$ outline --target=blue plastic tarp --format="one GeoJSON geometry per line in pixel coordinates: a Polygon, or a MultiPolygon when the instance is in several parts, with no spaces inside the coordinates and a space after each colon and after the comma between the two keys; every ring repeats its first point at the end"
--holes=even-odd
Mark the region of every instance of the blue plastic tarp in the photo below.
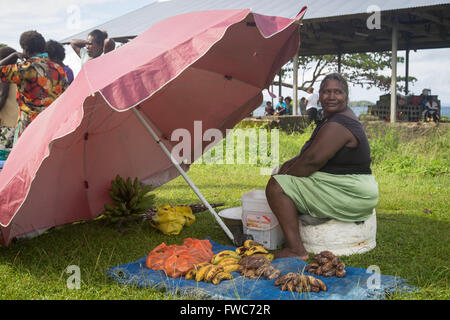
{"type": "MultiPolygon", "coordinates": [[[[375,300],[384,299],[388,293],[415,290],[412,286],[407,284],[405,279],[393,276],[380,274],[360,268],[346,267],[347,274],[344,278],[328,277],[323,277],[308,273],[303,270],[308,264],[298,258],[283,258],[272,261],[273,265],[281,271],[281,275],[291,272],[297,272],[315,276],[323,281],[327,287],[327,291],[302,293],[281,291],[278,286],[274,286],[274,280],[268,280],[261,278],[255,280],[244,277],[237,272],[232,272],[234,279],[222,281],[219,285],[191,280],[186,280],[182,277],[178,278],[169,278],[162,270],[154,271],[145,267],[146,256],[136,261],[120,265],[107,270],[107,275],[115,281],[122,284],[165,290],[171,293],[177,293],[195,298],[202,298],[236,300],[236,299],[251,300],[375,300]]],[[[213,253],[217,253],[223,250],[234,250],[235,247],[221,245],[211,240],[213,253]]]]}

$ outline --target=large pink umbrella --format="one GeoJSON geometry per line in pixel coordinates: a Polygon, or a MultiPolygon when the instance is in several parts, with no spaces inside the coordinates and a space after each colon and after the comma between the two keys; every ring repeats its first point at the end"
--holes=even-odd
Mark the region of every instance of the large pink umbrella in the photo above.
{"type": "MultiPolygon", "coordinates": [[[[118,174],[124,177],[136,177],[154,185],[161,185],[181,173],[233,241],[232,235],[182,169],[188,168],[169,153],[176,143],[170,140],[171,134],[175,129],[184,128],[194,137],[194,121],[202,121],[202,133],[214,127],[225,133],[262,103],[262,90],[269,87],[276,73],[297,51],[299,44],[298,20],[304,15],[304,8],[295,19],[259,15],[246,10],[202,11],[175,16],[154,25],[130,42],[114,51],[86,63],[71,86],[27,128],[8,158],[0,175],[0,227],[2,243],[7,246],[13,238],[37,230],[92,218],[101,214],[105,203],[111,203],[108,192],[111,180],[118,174]]],[[[192,140],[192,150],[197,158],[204,150],[205,142],[192,140]]]]}

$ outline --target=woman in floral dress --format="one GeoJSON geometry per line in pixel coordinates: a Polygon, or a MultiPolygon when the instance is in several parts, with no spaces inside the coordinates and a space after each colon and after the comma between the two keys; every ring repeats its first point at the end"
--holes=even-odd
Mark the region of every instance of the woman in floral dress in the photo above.
{"type": "Polygon", "coordinates": [[[65,72],[61,66],[49,60],[48,55],[45,51],[45,40],[41,34],[35,31],[27,31],[22,34],[20,38],[20,44],[24,53],[15,52],[4,59],[0,61],[0,81],[4,82],[15,83],[18,91],[17,98],[19,110],[19,118],[16,126],[14,144],[28,125],[66,89],[68,85],[67,77],[65,72]],[[13,64],[8,64],[16,57],[23,61],[13,64]]]}

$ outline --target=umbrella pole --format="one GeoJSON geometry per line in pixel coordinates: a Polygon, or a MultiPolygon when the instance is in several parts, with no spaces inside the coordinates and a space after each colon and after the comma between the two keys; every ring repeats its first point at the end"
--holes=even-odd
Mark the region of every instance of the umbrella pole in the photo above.
{"type": "Polygon", "coordinates": [[[208,209],[223,230],[232,242],[235,243],[235,240],[233,235],[229,229],[214,210],[198,189],[190,179],[185,172],[177,162],[169,151],[156,134],[152,128],[148,123],[143,115],[136,109],[140,106],[132,109],[133,112],[147,130],[155,140],[172,163],[180,173],[191,188],[202,202],[208,209]]]}

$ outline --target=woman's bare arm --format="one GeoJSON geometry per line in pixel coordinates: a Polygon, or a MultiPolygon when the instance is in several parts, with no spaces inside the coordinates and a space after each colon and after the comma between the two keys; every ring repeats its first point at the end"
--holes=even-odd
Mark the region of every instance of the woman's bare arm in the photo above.
{"type": "Polygon", "coordinates": [[[356,139],[350,131],[343,126],[335,122],[331,122],[326,124],[321,128],[314,141],[311,145],[293,165],[287,170],[285,174],[301,177],[306,177],[317,171],[325,165],[342,147],[356,139]]]}
{"type": "Polygon", "coordinates": [[[13,64],[15,64],[19,58],[23,58],[23,54],[22,54],[18,52],[14,52],[12,53],[6,57],[4,59],[0,60],[0,66],[8,65],[13,64]]]}
{"type": "Polygon", "coordinates": [[[82,48],[86,46],[87,42],[86,40],[76,39],[72,39],[70,43],[71,46],[78,56],[80,56],[80,52],[81,48],[82,48]]]}

